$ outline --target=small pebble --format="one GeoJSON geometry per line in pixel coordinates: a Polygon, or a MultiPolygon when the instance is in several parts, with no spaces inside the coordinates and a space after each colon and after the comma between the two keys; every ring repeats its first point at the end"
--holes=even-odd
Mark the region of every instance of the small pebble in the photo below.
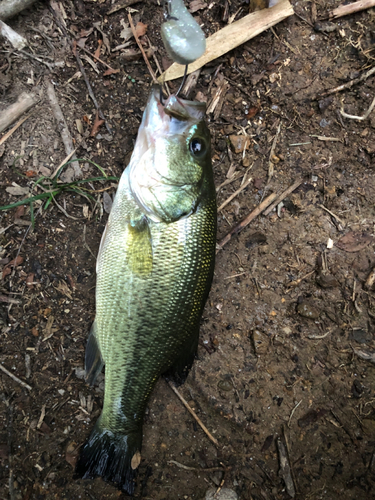
{"type": "Polygon", "coordinates": [[[320,311],[309,303],[309,302],[305,301],[300,303],[297,307],[297,311],[300,316],[305,317],[311,319],[315,319],[319,318],[320,314],[320,311]]]}
{"type": "Polygon", "coordinates": [[[223,488],[219,491],[217,495],[216,494],[217,489],[213,488],[210,488],[206,493],[205,500],[238,500],[238,496],[234,490],[227,488],[223,488]]]}

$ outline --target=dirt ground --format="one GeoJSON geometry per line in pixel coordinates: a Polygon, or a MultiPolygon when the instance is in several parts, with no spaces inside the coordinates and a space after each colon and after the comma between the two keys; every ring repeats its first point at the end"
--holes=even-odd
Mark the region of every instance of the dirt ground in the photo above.
{"type": "MultiPolygon", "coordinates": [[[[228,82],[218,106],[207,118],[212,135],[214,176],[217,187],[226,180],[229,167],[236,177],[218,191],[218,206],[240,187],[244,174],[252,181],[218,213],[219,239],[271,193],[280,193],[301,178],[301,185],[268,215],[260,215],[218,252],[213,286],[202,320],[198,358],[180,391],[220,444],[215,448],[162,378],[149,400],[144,425],[144,442],[135,498],[203,500],[208,487],[233,488],[241,500],[274,500],[294,498],[355,500],[375,498],[375,367],[370,358],[375,348],[375,292],[367,279],[375,265],[374,212],[375,180],[375,112],[362,122],[342,117],[339,111],[342,104],[347,114],[364,115],[375,95],[374,76],[327,96],[324,92],[361,76],[373,66],[375,55],[375,12],[370,10],[327,23],[314,20],[341,2],[322,0],[318,2],[293,2],[295,15],[203,68],[192,96],[211,101],[221,84],[228,82]],[[280,467],[285,455],[290,474],[280,467]],[[235,152],[241,142],[247,142],[245,151],[235,152]],[[274,173],[269,181],[270,154],[274,173]]],[[[103,207],[116,190],[116,180],[83,184],[94,200],[73,192],[63,192],[44,210],[44,202],[34,202],[35,228],[28,231],[31,218],[30,207],[0,211],[0,364],[30,386],[31,391],[0,371],[0,498],[14,500],[45,499],[118,499],[126,496],[101,480],[85,481],[73,478],[77,448],[84,442],[101,410],[103,382],[91,389],[82,379],[85,344],[94,313],[95,257],[108,214],[103,207]]],[[[67,155],[45,91],[48,82],[52,82],[79,157],[99,164],[108,176],[120,176],[129,159],[152,81],[142,57],[128,62],[128,48],[112,51],[124,41],[128,13],[123,9],[109,15],[110,1],[62,0],[61,5],[69,38],[80,41],[92,55],[101,43],[101,59],[120,72],[104,75],[108,68],[98,62],[91,65],[80,50],[84,68],[112,134],[102,125],[96,137],[89,136],[97,114],[67,39],[46,4],[41,2],[7,22],[28,39],[34,59],[12,49],[4,39],[0,40],[0,111],[6,108],[22,92],[38,91],[39,99],[30,116],[0,147],[0,203],[2,207],[43,191],[34,184],[42,176],[51,175],[67,155]]],[[[140,2],[132,6],[134,21],[146,24],[145,48],[157,47],[156,56],[165,67],[167,60],[160,36],[162,8],[155,3],[140,2]]],[[[248,2],[213,1],[196,13],[208,36],[227,24],[229,17],[238,11],[236,20],[249,12],[248,2]]],[[[92,163],[80,163],[84,180],[102,175],[92,163]]],[[[169,83],[172,91],[177,91],[179,81],[169,83]]]]}

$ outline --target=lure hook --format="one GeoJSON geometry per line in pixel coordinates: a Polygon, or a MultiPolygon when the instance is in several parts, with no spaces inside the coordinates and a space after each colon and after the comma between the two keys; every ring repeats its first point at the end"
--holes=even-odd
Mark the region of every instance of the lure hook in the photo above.
{"type": "Polygon", "coordinates": [[[188,65],[188,63],[185,67],[183,78],[179,88],[175,95],[176,95],[177,98],[182,89],[185,83],[187,75],[188,65]]]}

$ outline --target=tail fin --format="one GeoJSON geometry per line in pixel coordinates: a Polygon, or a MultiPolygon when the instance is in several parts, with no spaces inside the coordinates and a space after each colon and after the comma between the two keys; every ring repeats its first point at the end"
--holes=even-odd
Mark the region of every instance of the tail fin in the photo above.
{"type": "Polygon", "coordinates": [[[89,438],[81,450],[80,456],[76,466],[76,472],[79,477],[92,479],[100,475],[105,481],[114,483],[122,490],[130,495],[134,494],[135,483],[135,479],[140,461],[140,453],[142,441],[142,429],[126,434],[115,433],[107,429],[102,429],[98,421],[89,438]]]}

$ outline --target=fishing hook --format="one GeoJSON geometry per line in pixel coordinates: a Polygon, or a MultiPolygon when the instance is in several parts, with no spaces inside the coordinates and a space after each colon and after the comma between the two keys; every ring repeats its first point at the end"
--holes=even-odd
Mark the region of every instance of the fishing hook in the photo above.
{"type": "Polygon", "coordinates": [[[185,67],[184,72],[183,79],[179,88],[175,95],[176,95],[177,98],[184,85],[186,80],[188,67],[188,63],[185,67]]]}

